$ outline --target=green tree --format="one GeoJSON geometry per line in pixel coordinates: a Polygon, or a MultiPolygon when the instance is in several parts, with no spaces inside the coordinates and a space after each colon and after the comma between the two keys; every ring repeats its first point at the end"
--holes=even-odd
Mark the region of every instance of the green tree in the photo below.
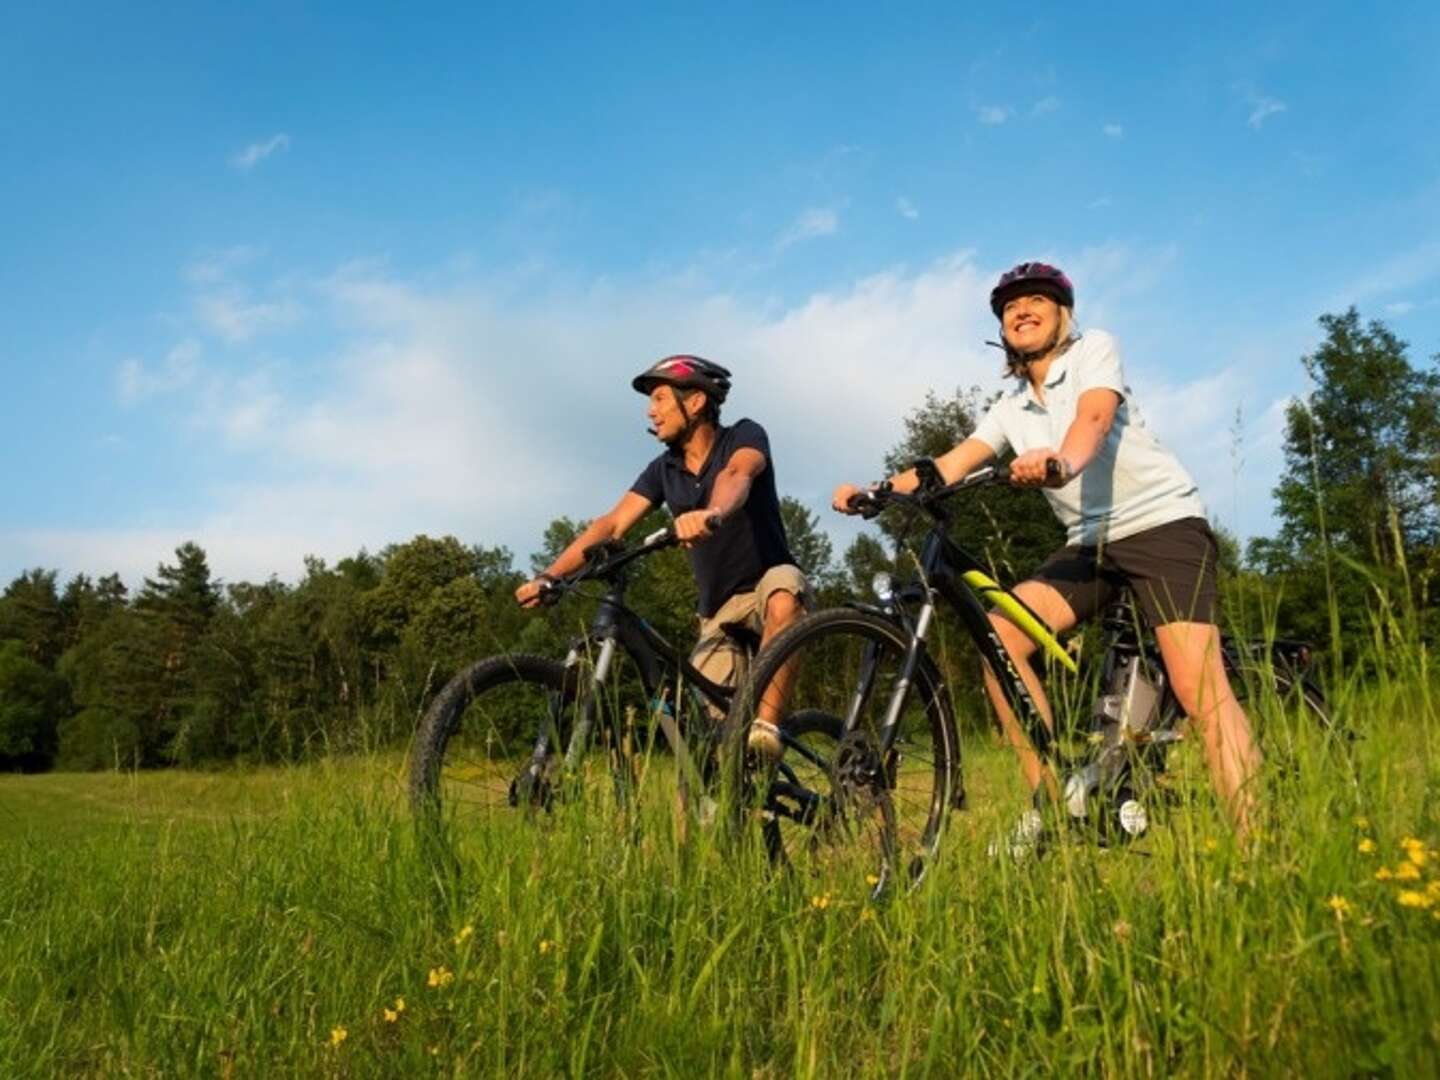
{"type": "Polygon", "coordinates": [[[818,517],[798,500],[790,496],[782,496],[779,503],[781,516],[791,554],[815,591],[825,590],[835,584],[836,572],[833,562],[833,543],[820,526],[818,517]]]}
{"type": "MultiPolygon", "coordinates": [[[[158,565],[156,578],[147,578],[134,608],[146,625],[145,631],[119,646],[126,659],[127,674],[153,686],[155,694],[145,715],[135,718],[143,740],[146,761],[192,762],[208,743],[201,733],[205,723],[198,710],[195,650],[221,606],[220,585],[213,580],[205,551],[192,541],[175,548],[176,563],[158,565]]],[[[132,699],[141,695],[131,691],[123,695],[132,699]]]]}
{"type": "Polygon", "coordinates": [[[129,592],[117,574],[107,575],[94,582],[82,572],[67,582],[59,601],[64,628],[63,645],[65,649],[70,648],[111,614],[125,605],[129,592]]]}
{"type": "Polygon", "coordinates": [[[1409,362],[1406,345],[1378,320],[1364,325],[1353,307],[1344,314],[1320,317],[1325,340],[1301,361],[1313,384],[1312,393],[1288,406],[1284,442],[1285,469],[1274,491],[1280,528],[1277,537],[1252,541],[1247,557],[1281,583],[1285,594],[1284,625],[1288,631],[1323,641],[1328,635],[1332,599],[1337,609],[1339,628],[1346,634],[1365,631],[1366,605],[1376,583],[1395,594],[1408,586],[1398,567],[1407,564],[1412,599],[1435,615],[1428,584],[1437,567],[1436,549],[1440,541],[1440,371],[1420,371],[1409,362]]]}
{"type": "Polygon", "coordinates": [[[56,572],[36,568],[22,573],[9,584],[0,598],[0,640],[11,639],[21,642],[25,653],[29,658],[47,668],[53,667],[65,645],[65,617],[56,588],[56,572]]]}
{"type": "Polygon", "coordinates": [[[26,648],[20,641],[0,641],[0,770],[38,771],[49,767],[55,755],[58,722],[69,710],[69,691],[65,680],[28,656],[26,648]]]}

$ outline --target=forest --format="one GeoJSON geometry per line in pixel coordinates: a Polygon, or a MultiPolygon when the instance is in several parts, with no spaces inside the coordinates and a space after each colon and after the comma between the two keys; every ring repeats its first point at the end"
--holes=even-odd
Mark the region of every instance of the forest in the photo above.
{"type": "MultiPolygon", "coordinates": [[[[584,629],[588,614],[583,603],[524,613],[513,603],[513,589],[576,535],[584,523],[563,517],[550,522],[524,566],[507,548],[426,534],[329,563],[309,557],[299,581],[221,582],[212,574],[206,550],[186,541],[135,590],[113,573],[69,577],[39,566],[17,575],[0,596],[0,770],[29,772],[301,761],[332,753],[404,743],[431,697],[465,661],[506,650],[553,654],[584,629]]],[[[1276,533],[1241,544],[1222,530],[1222,580],[1227,630],[1299,638],[1313,642],[1335,673],[1358,661],[1341,644],[1359,641],[1385,648],[1384,634],[1405,633],[1432,649],[1440,633],[1440,370],[1411,360],[1408,346],[1380,321],[1365,322],[1354,309],[1320,317],[1323,339],[1301,362],[1312,391],[1289,405],[1284,434],[1284,469],[1272,488],[1276,533]]],[[[793,552],[813,582],[820,607],[866,592],[876,570],[907,571],[907,544],[918,523],[887,517],[838,554],[815,514],[788,496],[782,506],[793,552]]],[[[1039,493],[993,489],[982,492],[954,528],[954,539],[990,563],[1004,581],[1017,581],[1063,538],[1039,493]]],[[[946,449],[970,432],[987,403],[977,390],[928,393],[901,422],[897,443],[877,468],[893,469],[946,449]]],[[[629,599],[665,636],[680,643],[692,636],[694,591],[683,553],[671,550],[647,561],[637,575],[629,599]]],[[[961,711],[972,724],[984,713],[977,699],[961,711]]]]}

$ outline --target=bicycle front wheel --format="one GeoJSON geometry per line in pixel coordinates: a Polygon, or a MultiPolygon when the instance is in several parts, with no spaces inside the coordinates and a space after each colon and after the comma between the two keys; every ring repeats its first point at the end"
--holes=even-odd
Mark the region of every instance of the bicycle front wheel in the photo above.
{"type": "Polygon", "coordinates": [[[910,638],[904,629],[879,614],[841,607],[808,615],[776,637],[757,658],[752,676],[731,713],[732,730],[745,731],[763,701],[779,710],[785,747],[777,776],[753,779],[749,789],[769,792],[760,799],[767,823],[786,816],[785,797],[797,782],[805,796],[791,802],[798,810],[787,827],[768,831],[783,837],[783,855],[791,865],[805,864],[821,875],[861,875],[877,894],[890,883],[912,884],[921,878],[937,851],[948,809],[960,793],[960,758],[953,714],[945,688],[927,663],[906,686],[900,677],[910,638]]]}
{"type": "Polygon", "coordinates": [[[468,820],[508,807],[548,809],[556,794],[560,767],[576,726],[582,720],[595,727],[596,709],[586,678],[588,667],[572,667],[537,656],[522,654],[487,658],[461,671],[437,695],[417,730],[410,772],[410,799],[416,811],[442,812],[458,820],[468,820]]]}

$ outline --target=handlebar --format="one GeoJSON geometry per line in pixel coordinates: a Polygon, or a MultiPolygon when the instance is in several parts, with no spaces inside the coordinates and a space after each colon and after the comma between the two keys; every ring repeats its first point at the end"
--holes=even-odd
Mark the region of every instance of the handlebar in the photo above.
{"type": "MultiPolygon", "coordinates": [[[[1009,465],[995,465],[983,467],[948,485],[943,484],[933,460],[926,458],[915,463],[914,468],[921,481],[921,486],[911,493],[896,492],[888,479],[869,490],[858,492],[847,500],[847,507],[869,521],[891,504],[906,504],[919,506],[935,515],[939,513],[938,504],[961,491],[980,486],[1011,483],[1009,465]]],[[[1058,479],[1061,474],[1059,464],[1053,457],[1046,464],[1047,479],[1058,479]]]]}
{"type": "MultiPolygon", "coordinates": [[[[578,570],[557,580],[541,580],[538,601],[545,606],[555,603],[567,592],[588,580],[613,580],[624,567],[641,558],[679,543],[674,527],[670,525],[652,532],[633,548],[627,548],[617,540],[604,540],[588,546],[582,553],[586,564],[578,570]]],[[[707,527],[714,531],[721,523],[720,515],[711,515],[707,520],[707,527]]]]}

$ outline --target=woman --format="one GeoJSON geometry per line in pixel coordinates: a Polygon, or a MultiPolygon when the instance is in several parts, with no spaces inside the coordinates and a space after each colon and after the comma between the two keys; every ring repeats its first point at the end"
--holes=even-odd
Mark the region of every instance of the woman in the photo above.
{"type": "MultiPolygon", "coordinates": [[[[1008,373],[1017,382],[995,402],[972,435],[935,462],[947,483],[956,481],[1010,448],[1016,453],[1009,472],[1016,485],[1041,487],[1067,531],[1067,544],[1013,591],[1057,633],[1063,633],[1100,609],[1118,584],[1128,583],[1153,629],[1174,695],[1202,737],[1212,781],[1239,832],[1247,832],[1254,816],[1253,780],[1262,761],[1245,714],[1232,692],[1223,663],[1216,620],[1218,548],[1193,479],[1147,427],[1124,379],[1116,341],[1104,331],[1079,332],[1073,323],[1074,289],[1064,272],[1043,263],[1024,262],[1003,275],[991,293],[991,308],[1000,322],[1008,373]]],[[[986,669],[986,688],[1033,791],[1045,777],[1042,763],[1017,722],[992,672],[986,669]]],[[[1050,705],[1028,660],[1036,645],[1004,615],[992,614],[992,624],[1016,663],[1047,724],[1053,725],[1050,705]]],[[[858,488],[846,483],[833,492],[834,508],[846,513],[858,488]]],[[[913,491],[918,482],[912,469],[890,478],[897,491],[913,491]]],[[[1039,824],[1032,815],[1021,831],[1039,824]]]]}

